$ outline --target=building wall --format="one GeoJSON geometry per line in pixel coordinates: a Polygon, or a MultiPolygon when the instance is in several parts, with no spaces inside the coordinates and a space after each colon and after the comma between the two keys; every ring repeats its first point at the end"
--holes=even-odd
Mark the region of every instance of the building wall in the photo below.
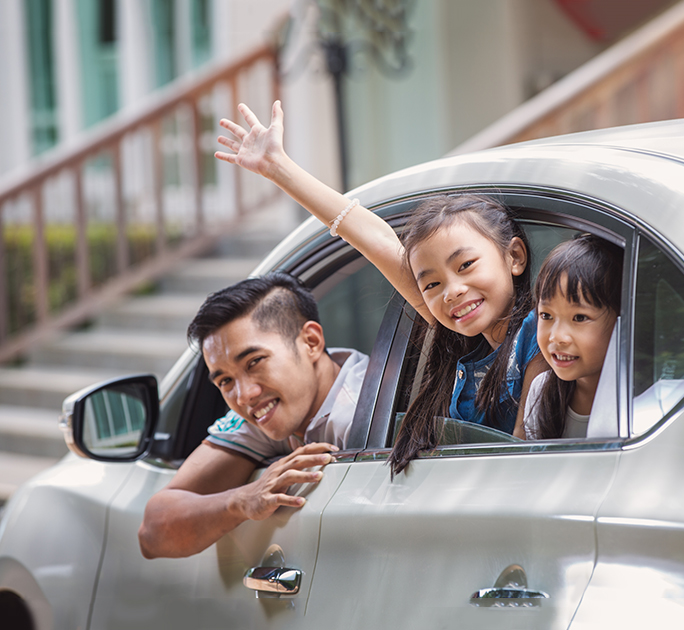
{"type": "Polygon", "coordinates": [[[357,61],[351,78],[345,83],[347,109],[349,113],[350,185],[354,186],[397,169],[440,157],[539,91],[597,54],[603,46],[589,40],[550,0],[417,0],[409,23],[412,33],[410,52],[413,67],[401,78],[383,76],[370,59],[357,61]]]}

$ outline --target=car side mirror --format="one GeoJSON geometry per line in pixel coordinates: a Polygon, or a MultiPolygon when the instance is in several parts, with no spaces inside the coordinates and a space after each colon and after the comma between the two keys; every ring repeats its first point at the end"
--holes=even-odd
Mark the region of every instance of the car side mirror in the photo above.
{"type": "Polygon", "coordinates": [[[159,406],[157,381],[155,376],[149,374],[115,379],[88,387],[66,398],[63,404],[63,412],[60,418],[60,427],[64,433],[65,440],[70,450],[80,456],[107,462],[129,462],[139,459],[149,452],[153,434],[159,415],[159,406]]]}

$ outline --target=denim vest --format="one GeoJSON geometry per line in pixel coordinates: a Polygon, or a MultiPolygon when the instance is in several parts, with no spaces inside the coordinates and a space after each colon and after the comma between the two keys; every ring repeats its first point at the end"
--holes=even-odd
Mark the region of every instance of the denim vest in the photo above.
{"type": "MultiPolygon", "coordinates": [[[[480,384],[498,354],[499,348],[486,355],[491,346],[484,339],[477,349],[462,358],[458,363],[454,389],[449,411],[450,417],[485,425],[485,412],[477,409],[475,401],[480,384]]],[[[521,395],[525,369],[530,360],[539,353],[536,335],[536,313],[533,309],[526,317],[516,335],[508,362],[507,377],[507,387],[511,400],[506,395],[502,397],[497,429],[512,434],[516,420],[518,405],[521,395]]]]}

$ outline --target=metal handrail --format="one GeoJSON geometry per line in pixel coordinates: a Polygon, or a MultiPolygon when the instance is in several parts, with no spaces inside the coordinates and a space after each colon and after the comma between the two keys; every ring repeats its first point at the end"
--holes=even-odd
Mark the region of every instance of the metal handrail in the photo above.
{"type": "Polygon", "coordinates": [[[507,144],[568,133],[636,123],[684,117],[684,91],[681,86],[684,73],[684,2],[680,2],[571,73],[457,147],[450,155],[455,155],[507,144]]]}
{"type": "Polygon", "coordinates": [[[204,182],[208,164],[211,168],[218,116],[236,116],[238,102],[247,101],[264,110],[279,96],[277,52],[272,46],[263,46],[233,63],[216,65],[192,77],[180,79],[157,93],[133,112],[122,112],[81,135],[76,142],[59,147],[0,180],[0,362],[22,353],[54,330],[79,323],[101,311],[117,297],[145,281],[161,275],[180,259],[206,250],[248,211],[270,202],[279,192],[271,185],[236,169],[228,186],[204,182]],[[70,256],[55,263],[55,247],[48,242],[57,231],[54,226],[62,226],[70,256]],[[142,234],[146,252],[136,255],[131,250],[135,228],[142,234]],[[103,248],[111,265],[96,273],[93,255],[103,258],[103,248]],[[143,222],[129,218],[135,209],[145,207],[148,217],[143,222]],[[211,192],[215,201],[213,216],[207,217],[207,198],[211,192]],[[190,181],[169,184],[169,172],[190,181]],[[173,224],[167,203],[173,201],[173,224]],[[99,241],[93,233],[95,227],[101,227],[99,241]],[[131,156],[141,168],[126,162],[131,156]],[[68,297],[60,297],[67,286],[68,297]]]}

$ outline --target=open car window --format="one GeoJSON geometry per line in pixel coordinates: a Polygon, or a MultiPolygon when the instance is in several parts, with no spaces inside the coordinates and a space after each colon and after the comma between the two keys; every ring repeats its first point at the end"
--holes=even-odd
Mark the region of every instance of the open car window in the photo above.
{"type": "MultiPolygon", "coordinates": [[[[597,415],[589,421],[597,427],[588,429],[587,438],[569,438],[561,440],[539,440],[526,442],[501,431],[444,417],[443,437],[439,445],[447,450],[438,450],[435,454],[458,453],[449,447],[460,445],[480,445],[487,450],[496,443],[506,450],[527,451],[543,451],[549,448],[585,448],[587,442],[593,441],[601,449],[628,435],[621,428],[626,405],[622,404],[619,392],[623,390],[625,366],[620,348],[625,334],[624,327],[630,325],[629,312],[616,327],[606,374],[601,376],[602,405],[611,404],[610,414],[597,415]]],[[[530,243],[532,264],[532,286],[542,263],[550,251],[558,244],[585,232],[595,233],[623,247],[634,237],[632,228],[614,223],[602,213],[573,203],[572,214],[564,215],[562,202],[543,200],[532,200],[534,204],[551,206],[554,211],[546,212],[540,208],[508,203],[518,210],[530,243]]],[[[394,443],[406,412],[418,393],[428,352],[432,339],[411,309],[407,307],[405,316],[408,340],[404,342],[403,361],[394,392],[394,401],[386,427],[384,445],[378,431],[372,431],[377,438],[370,443],[389,449],[394,443]]],[[[628,263],[623,279],[623,290],[631,283],[628,263]]],[[[383,419],[375,417],[373,423],[383,425],[383,419]]],[[[453,383],[445,383],[445,387],[453,387],[453,383]]],[[[628,299],[622,302],[629,306],[628,299]]],[[[466,448],[463,453],[473,451],[466,448]]]]}

